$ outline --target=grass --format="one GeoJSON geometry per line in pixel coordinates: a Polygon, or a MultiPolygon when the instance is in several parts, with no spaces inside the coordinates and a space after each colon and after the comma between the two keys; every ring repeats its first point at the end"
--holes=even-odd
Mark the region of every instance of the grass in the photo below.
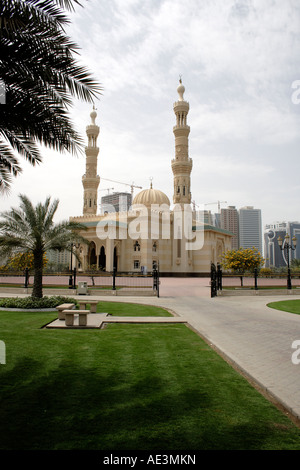
{"type": "Polygon", "coordinates": [[[148,305],[142,305],[138,304],[126,303],[112,302],[107,301],[98,303],[97,308],[97,312],[102,313],[108,312],[110,315],[121,316],[168,316],[166,317],[173,316],[166,309],[154,306],[148,305]]]}
{"type": "MultiPolygon", "coordinates": [[[[54,313],[2,312],[0,314],[0,338],[6,344],[6,365],[0,364],[0,450],[23,450],[73,450],[179,450],[242,449],[287,450],[300,448],[300,430],[235,371],[194,332],[184,325],[112,324],[101,330],[58,330],[41,328],[56,317],[54,313]]],[[[165,310],[154,307],[101,301],[97,309],[113,314],[134,315],[169,315],[165,310]]]]}
{"type": "Polygon", "coordinates": [[[300,300],[295,299],[297,300],[286,300],[282,301],[272,302],[268,304],[267,303],[268,307],[283,311],[290,312],[288,313],[300,314],[300,300]]]}

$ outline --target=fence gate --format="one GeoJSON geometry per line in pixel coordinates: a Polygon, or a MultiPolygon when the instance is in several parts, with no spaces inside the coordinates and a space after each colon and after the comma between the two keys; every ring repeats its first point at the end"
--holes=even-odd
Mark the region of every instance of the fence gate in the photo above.
{"type": "Polygon", "coordinates": [[[218,290],[222,290],[222,272],[221,267],[218,263],[217,269],[214,263],[211,263],[211,297],[213,297],[217,296],[218,292],[218,290]]]}
{"type": "Polygon", "coordinates": [[[211,297],[213,297],[217,296],[217,271],[214,263],[211,263],[211,297]]]}
{"type": "Polygon", "coordinates": [[[154,269],[153,272],[153,290],[156,291],[157,295],[158,298],[159,296],[159,283],[160,285],[159,277],[159,273],[158,269],[154,269]]]}

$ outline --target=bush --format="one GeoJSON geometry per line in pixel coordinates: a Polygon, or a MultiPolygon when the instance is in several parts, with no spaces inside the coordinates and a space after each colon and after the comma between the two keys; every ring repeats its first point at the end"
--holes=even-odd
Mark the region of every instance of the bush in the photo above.
{"type": "Polygon", "coordinates": [[[31,297],[23,298],[8,298],[0,299],[0,308],[14,308],[31,309],[54,308],[59,305],[63,303],[77,303],[75,299],[63,296],[59,296],[47,297],[46,296],[42,298],[35,298],[31,297]]]}
{"type": "Polygon", "coordinates": [[[269,276],[273,274],[273,272],[271,268],[261,268],[259,272],[259,274],[265,276],[269,276]]]}

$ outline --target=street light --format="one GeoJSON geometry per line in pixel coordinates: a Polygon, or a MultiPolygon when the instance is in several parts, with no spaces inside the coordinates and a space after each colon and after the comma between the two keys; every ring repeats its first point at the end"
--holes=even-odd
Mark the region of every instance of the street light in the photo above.
{"type": "Polygon", "coordinates": [[[76,267],[74,267],[74,271],[72,266],[73,252],[73,248],[74,246],[77,250],[80,244],[78,243],[73,243],[73,241],[70,245],[71,250],[70,265],[70,269],[71,273],[69,277],[69,289],[76,289],[76,267]],[[74,278],[73,276],[74,274],[74,278]]]}
{"type": "Polygon", "coordinates": [[[290,237],[287,233],[284,238],[284,242],[283,244],[283,240],[279,235],[278,240],[278,242],[279,246],[282,251],[286,250],[287,256],[288,275],[287,278],[287,287],[288,289],[292,289],[291,280],[290,268],[289,259],[289,250],[295,250],[296,248],[297,243],[297,239],[295,236],[292,238],[292,242],[291,244],[289,243],[290,239],[290,237]]]}

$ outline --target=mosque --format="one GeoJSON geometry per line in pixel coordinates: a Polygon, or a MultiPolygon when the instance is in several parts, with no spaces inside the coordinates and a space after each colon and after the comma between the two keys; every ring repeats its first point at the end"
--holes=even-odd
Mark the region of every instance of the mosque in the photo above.
{"type": "Polygon", "coordinates": [[[82,178],[83,190],[83,215],[69,219],[85,225],[87,229],[82,234],[89,243],[77,246],[80,261],[77,260],[77,268],[82,271],[93,265],[107,272],[112,272],[114,268],[120,272],[149,272],[157,267],[162,275],[203,275],[210,272],[211,262],[217,264],[221,259],[223,253],[231,248],[232,233],[215,227],[196,219],[192,206],[191,191],[191,175],[193,162],[189,155],[189,138],[190,128],[187,123],[189,104],[184,98],[185,89],[180,78],[178,89],[178,99],[173,105],[176,121],[173,131],[175,138],[175,156],[171,161],[174,187],[172,208],[168,196],[163,192],[154,188],[151,183],[150,188],[140,191],[133,200],[131,208],[127,211],[117,212],[112,211],[104,214],[97,214],[98,202],[98,190],[100,179],[97,173],[97,162],[99,150],[97,140],[100,128],[96,123],[97,114],[94,108],[90,115],[91,122],[86,129],[88,143],[85,149],[86,157],[86,171],[82,178]]]}

